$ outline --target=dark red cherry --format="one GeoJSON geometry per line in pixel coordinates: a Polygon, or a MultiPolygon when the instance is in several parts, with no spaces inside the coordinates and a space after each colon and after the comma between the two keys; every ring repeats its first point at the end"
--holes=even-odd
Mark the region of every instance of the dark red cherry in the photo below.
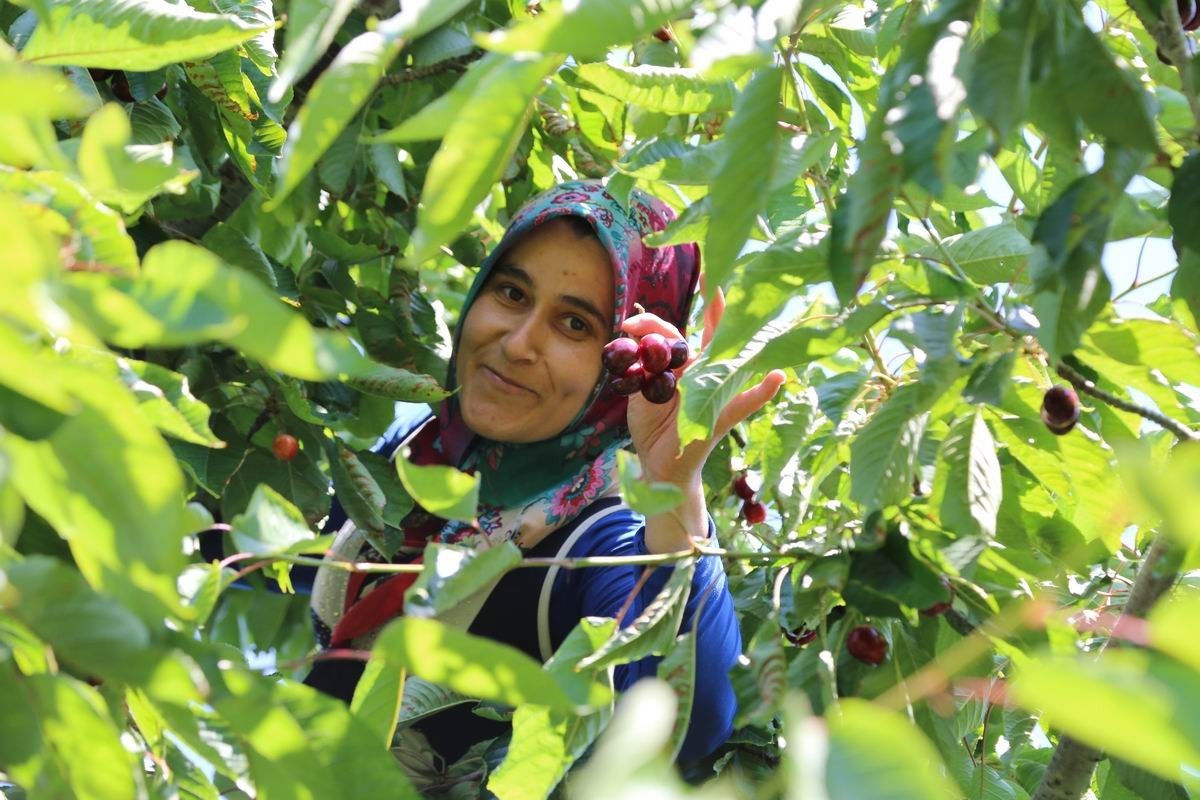
{"type": "Polygon", "coordinates": [[[767,513],[766,508],[762,503],[752,500],[748,500],[743,503],[741,511],[744,519],[751,524],[759,524],[765,521],[767,513]]]}
{"type": "Polygon", "coordinates": [[[732,484],[734,492],[739,499],[748,500],[753,500],[755,493],[754,489],[750,487],[747,478],[745,474],[738,474],[733,480],[732,484]]]}
{"type": "Polygon", "coordinates": [[[294,436],[284,433],[280,433],[274,439],[272,443],[272,451],[276,458],[282,461],[290,461],[294,459],[298,452],[298,441],[294,436]]]}
{"type": "Polygon", "coordinates": [[[645,380],[641,390],[644,397],[650,402],[657,404],[664,404],[670,402],[675,393],[676,385],[676,378],[673,372],[667,371],[651,375],[645,380]]]}
{"type": "Polygon", "coordinates": [[[947,579],[943,578],[940,581],[947,591],[949,597],[944,601],[938,602],[920,611],[921,615],[932,617],[941,615],[950,610],[955,595],[955,591],[952,585],[947,579]]]}
{"type": "Polygon", "coordinates": [[[602,360],[606,369],[614,375],[623,375],[628,368],[638,359],[639,348],[637,342],[628,337],[620,337],[608,343],[604,348],[602,355],[602,360]]]}
{"type": "Polygon", "coordinates": [[[660,41],[665,43],[673,41],[673,36],[668,26],[662,26],[654,31],[653,35],[660,41]]]}
{"type": "Polygon", "coordinates": [[[786,628],[781,628],[786,639],[793,645],[798,647],[803,646],[811,642],[817,638],[818,634],[818,630],[811,630],[804,626],[802,626],[794,630],[789,630],[786,628]]]}
{"type": "Polygon", "coordinates": [[[872,665],[878,665],[884,661],[888,652],[888,643],[884,636],[875,628],[869,625],[862,625],[852,629],[847,638],[847,649],[852,656],[865,663],[872,665]]]}
{"type": "Polygon", "coordinates": [[[670,342],[670,351],[671,355],[668,369],[677,369],[683,366],[687,361],[690,353],[687,341],[680,339],[670,342]]]}
{"type": "Polygon", "coordinates": [[[612,379],[609,384],[615,392],[622,395],[632,395],[641,390],[646,377],[645,371],[641,364],[635,362],[628,367],[624,373],[612,379]]]}
{"type": "Polygon", "coordinates": [[[667,369],[671,360],[671,349],[665,337],[654,332],[642,337],[639,344],[639,357],[643,366],[648,373],[660,373],[667,369]]]}
{"type": "Polygon", "coordinates": [[[1046,426],[1057,435],[1063,435],[1067,433],[1074,427],[1080,416],[1080,405],[1078,397],[1073,388],[1065,385],[1057,385],[1050,388],[1044,395],[1041,410],[1041,417],[1046,426]]]}

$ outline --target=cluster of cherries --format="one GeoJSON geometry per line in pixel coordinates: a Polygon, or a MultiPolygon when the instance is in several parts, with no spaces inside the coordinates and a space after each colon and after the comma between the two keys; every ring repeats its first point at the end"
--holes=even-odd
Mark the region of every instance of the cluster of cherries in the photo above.
{"type": "Polygon", "coordinates": [[[741,510],[742,517],[750,524],[760,524],[766,519],[766,509],[764,505],[756,500],[755,490],[749,485],[746,474],[742,473],[734,477],[732,484],[734,492],[743,502],[741,510]]]}
{"type": "Polygon", "coordinates": [[[687,342],[681,339],[669,340],[658,333],[649,333],[636,342],[630,337],[620,337],[608,343],[604,348],[602,357],[605,368],[613,376],[610,385],[614,392],[624,396],[630,396],[640,391],[649,402],[660,404],[668,403],[676,392],[676,377],[673,371],[684,365],[690,356],[687,342]]]}

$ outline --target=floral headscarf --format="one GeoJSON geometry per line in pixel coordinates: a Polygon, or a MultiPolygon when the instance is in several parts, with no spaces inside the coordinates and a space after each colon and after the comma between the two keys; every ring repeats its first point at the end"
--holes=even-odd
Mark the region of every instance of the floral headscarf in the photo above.
{"type": "MultiPolygon", "coordinates": [[[[441,403],[437,414],[408,440],[412,463],[451,465],[482,478],[476,526],[434,517],[418,507],[403,520],[404,544],[394,561],[419,561],[425,543],[432,539],[482,546],[509,540],[530,549],[554,530],[570,522],[596,499],[618,493],[616,452],[631,443],[626,420],[627,399],[610,390],[603,372],[583,408],[561,433],[541,442],[507,443],[488,440],[466,427],[459,411],[456,394],[441,403]]],[[[620,324],[635,313],[635,303],[669,321],[684,333],[699,274],[699,250],[694,243],[658,248],[643,245],[642,237],[665,228],[676,216],[666,203],[634,189],[626,207],[598,181],[570,181],[532,198],[513,219],[502,240],[482,264],[463,303],[463,320],[500,257],[525,233],[554,217],[573,216],[589,220],[612,262],[615,300],[610,339],[620,334],[620,324]]],[[[416,577],[405,573],[379,580],[323,569],[313,596],[318,634],[332,629],[331,643],[337,647],[373,630],[403,611],[403,593],[416,577]],[[339,595],[337,604],[324,603],[315,595],[323,588],[339,595]]],[[[349,536],[334,546],[350,557],[362,556],[363,537],[349,536]]],[[[446,388],[455,389],[455,357],[451,357],[446,388]]],[[[457,353],[462,326],[460,321],[453,345],[457,353]]]]}

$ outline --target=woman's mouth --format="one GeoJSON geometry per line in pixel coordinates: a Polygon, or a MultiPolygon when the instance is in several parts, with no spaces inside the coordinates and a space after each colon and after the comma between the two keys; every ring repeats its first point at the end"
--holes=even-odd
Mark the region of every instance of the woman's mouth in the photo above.
{"type": "Polygon", "coordinates": [[[518,394],[533,393],[530,389],[505,377],[499,373],[484,365],[481,369],[486,377],[489,384],[501,391],[512,394],[518,394]]]}

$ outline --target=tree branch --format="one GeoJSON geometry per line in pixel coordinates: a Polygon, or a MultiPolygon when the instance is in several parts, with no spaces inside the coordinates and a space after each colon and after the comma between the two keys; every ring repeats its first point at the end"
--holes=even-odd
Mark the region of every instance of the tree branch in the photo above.
{"type": "MultiPolygon", "coordinates": [[[[1062,736],[1032,800],[1079,800],[1089,788],[1094,770],[1105,755],[1099,750],[1066,735],[1062,736]]],[[[1147,551],[1125,605],[1122,617],[1144,618],[1157,602],[1175,582],[1183,552],[1173,540],[1160,534],[1154,540],[1147,551]]],[[[1115,640],[1110,638],[1107,645],[1115,640]]]]}
{"type": "Polygon", "coordinates": [[[1140,416],[1157,424],[1173,433],[1182,441],[1193,441],[1200,440],[1200,435],[1175,420],[1160,413],[1123,399],[1101,389],[1066,363],[1059,362],[1056,369],[1058,374],[1067,380],[1079,391],[1096,398],[1114,407],[1140,416]]]}

